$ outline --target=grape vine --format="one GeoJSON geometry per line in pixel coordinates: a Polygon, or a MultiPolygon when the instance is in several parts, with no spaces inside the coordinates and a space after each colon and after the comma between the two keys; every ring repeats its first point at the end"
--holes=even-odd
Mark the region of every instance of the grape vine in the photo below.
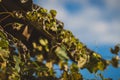
{"type": "MultiPolygon", "coordinates": [[[[89,49],[73,35],[71,31],[64,29],[64,23],[56,19],[57,11],[53,10],[48,11],[48,10],[33,4],[32,10],[25,11],[23,10],[16,10],[4,12],[4,11],[0,13],[0,16],[3,16],[10,15],[10,19],[14,21],[9,22],[4,25],[0,24],[3,27],[0,27],[0,76],[2,80],[38,80],[36,79],[45,80],[49,80],[47,79],[54,80],[82,80],[83,78],[79,71],[80,69],[87,68],[91,73],[95,73],[99,70],[104,70],[111,62],[114,66],[118,67],[116,58],[113,58],[112,61],[104,60],[100,55],[93,51],[89,49]],[[63,71],[63,73],[61,73],[61,77],[57,78],[56,75],[55,68],[54,70],[54,65],[55,65],[59,66],[59,70],[63,71]],[[9,32],[9,27],[10,29],[14,32],[9,32]],[[71,65],[70,66],[69,61],[71,61],[71,65]],[[17,35],[15,34],[19,34],[19,38],[17,35]],[[15,30],[16,33],[14,33],[15,30]]],[[[116,54],[119,52],[118,48],[117,46],[117,50],[115,50],[111,49],[112,52],[116,54]]],[[[4,17],[4,21],[8,19],[4,17]]]]}

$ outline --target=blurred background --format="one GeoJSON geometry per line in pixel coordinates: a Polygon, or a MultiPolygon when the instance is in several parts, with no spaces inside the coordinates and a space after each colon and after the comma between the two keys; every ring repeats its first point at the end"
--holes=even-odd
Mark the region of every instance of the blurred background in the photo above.
{"type": "MultiPolygon", "coordinates": [[[[110,49],[111,48],[113,48],[116,44],[120,44],[120,0],[33,0],[35,4],[39,5],[49,10],[53,9],[57,11],[57,19],[65,23],[64,24],[65,29],[72,31],[75,36],[83,43],[87,45],[88,47],[89,48],[95,51],[100,54],[105,59],[111,59],[114,55],[111,54],[110,49]]],[[[120,67],[118,68],[114,68],[111,66],[109,66],[104,72],[100,72],[104,75],[105,78],[113,78],[113,80],[116,80],[120,79],[120,67]]],[[[86,69],[82,69],[81,72],[83,76],[84,77],[88,79],[96,77],[95,76],[95,74],[90,74],[86,69]]],[[[58,77],[59,75],[59,70],[58,72],[58,77]]]]}

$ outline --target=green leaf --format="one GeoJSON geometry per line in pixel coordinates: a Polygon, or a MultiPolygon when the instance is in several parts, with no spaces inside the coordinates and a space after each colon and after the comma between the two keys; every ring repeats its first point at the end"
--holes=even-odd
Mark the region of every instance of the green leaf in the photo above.
{"type": "Polygon", "coordinates": [[[110,49],[112,53],[113,54],[119,55],[118,54],[120,50],[120,44],[119,44],[115,46],[113,50],[112,48],[110,49]]]}
{"type": "Polygon", "coordinates": [[[39,10],[43,13],[47,13],[47,9],[42,8],[39,10]]]}
{"type": "Polygon", "coordinates": [[[98,62],[98,65],[97,66],[99,70],[103,71],[105,68],[105,66],[103,62],[102,61],[98,62]]]}
{"type": "Polygon", "coordinates": [[[38,54],[40,55],[36,55],[36,58],[38,62],[42,62],[43,60],[44,59],[42,54],[38,54]]]}
{"type": "Polygon", "coordinates": [[[67,53],[65,47],[63,46],[60,47],[59,45],[55,50],[55,52],[59,59],[63,60],[64,61],[68,60],[69,58],[67,55],[67,53]]]}
{"type": "Polygon", "coordinates": [[[115,57],[113,57],[111,61],[111,64],[116,68],[120,67],[119,66],[119,57],[117,56],[115,57]]]}
{"type": "Polygon", "coordinates": [[[20,57],[14,55],[13,58],[13,59],[15,62],[15,69],[18,71],[16,72],[20,72],[20,64],[21,62],[20,57]]]}
{"type": "Polygon", "coordinates": [[[8,43],[6,35],[4,34],[5,33],[0,30],[0,47],[3,48],[8,48],[9,43],[8,43]]]}
{"type": "Polygon", "coordinates": [[[70,68],[71,72],[73,73],[74,72],[78,72],[79,70],[77,64],[73,63],[72,64],[70,68]]]}
{"type": "Polygon", "coordinates": [[[80,73],[74,72],[70,74],[70,80],[83,80],[82,75],[80,73]]]}
{"type": "Polygon", "coordinates": [[[64,71],[62,75],[63,79],[64,80],[69,80],[68,73],[64,71]]]}
{"type": "Polygon", "coordinates": [[[57,12],[56,10],[50,10],[51,15],[54,17],[56,16],[57,12]]]}

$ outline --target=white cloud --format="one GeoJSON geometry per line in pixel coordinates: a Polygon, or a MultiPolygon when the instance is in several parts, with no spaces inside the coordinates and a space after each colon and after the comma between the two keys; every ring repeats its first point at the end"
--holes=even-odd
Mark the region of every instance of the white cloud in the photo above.
{"type": "Polygon", "coordinates": [[[104,18],[106,15],[110,15],[114,8],[115,9],[117,10],[119,5],[120,0],[105,0],[105,2],[107,9],[103,10],[102,10],[96,7],[90,6],[87,0],[75,0],[73,1],[78,1],[78,3],[82,4],[83,8],[83,10],[79,10],[78,13],[71,14],[64,8],[65,2],[69,1],[67,0],[41,0],[36,4],[40,4],[43,7],[49,9],[47,10],[54,9],[58,11],[57,19],[62,20],[65,24],[65,28],[71,30],[75,36],[79,38],[83,43],[88,44],[94,44],[96,42],[98,44],[104,45],[105,44],[113,44],[120,43],[120,19],[114,19],[114,18],[109,21],[104,18]]]}
{"type": "Polygon", "coordinates": [[[106,4],[107,5],[109,9],[113,9],[120,8],[120,0],[105,0],[106,4]]]}

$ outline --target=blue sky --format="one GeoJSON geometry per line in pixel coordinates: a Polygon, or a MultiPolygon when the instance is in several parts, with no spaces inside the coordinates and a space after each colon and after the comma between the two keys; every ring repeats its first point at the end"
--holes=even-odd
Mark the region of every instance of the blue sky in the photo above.
{"type": "Polygon", "coordinates": [[[78,38],[84,43],[88,45],[95,44],[93,45],[111,44],[116,44],[120,42],[120,36],[119,38],[120,30],[119,32],[120,28],[120,0],[33,0],[35,1],[40,5],[43,7],[49,9],[47,10],[53,9],[57,10],[58,14],[57,13],[57,18],[65,23],[65,28],[71,30],[77,38],[78,38]]]}
{"type": "MultiPolygon", "coordinates": [[[[120,43],[120,0],[34,0],[35,3],[49,10],[51,9],[55,9],[58,13],[56,18],[64,22],[65,26],[65,28],[73,32],[74,35],[82,42],[87,45],[90,49],[94,50],[99,53],[105,58],[109,59],[114,55],[110,55],[110,53],[109,49],[115,45],[116,44],[120,43]]],[[[114,78],[115,80],[119,77],[120,73],[120,68],[118,69],[115,69],[110,66],[103,74],[107,77],[109,76],[114,78]],[[119,69],[119,73],[118,72],[119,69]]],[[[83,73],[85,73],[84,71],[83,73]]],[[[87,71],[86,72],[87,74],[87,71]]]]}

